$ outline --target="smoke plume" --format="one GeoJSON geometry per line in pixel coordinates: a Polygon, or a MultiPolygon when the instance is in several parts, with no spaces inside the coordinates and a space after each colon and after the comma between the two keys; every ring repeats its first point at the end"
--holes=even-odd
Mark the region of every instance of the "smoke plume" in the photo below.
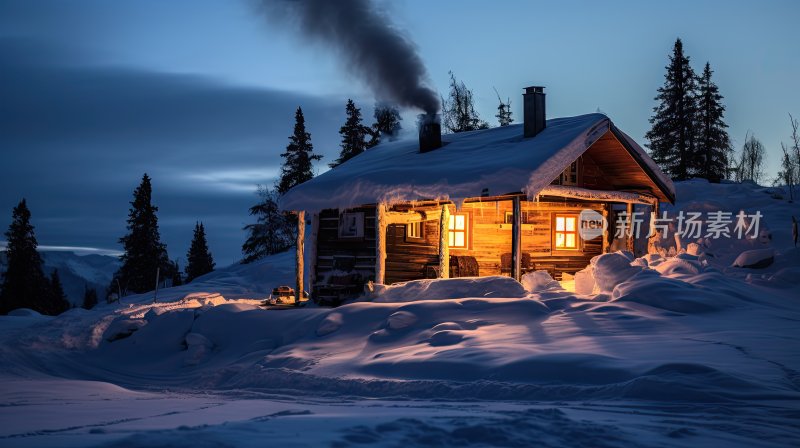
{"type": "Polygon", "coordinates": [[[412,42],[399,30],[392,25],[388,17],[374,6],[370,0],[263,0],[262,4],[268,8],[267,13],[274,18],[286,19],[294,23],[304,36],[311,40],[333,47],[343,59],[343,64],[350,69],[368,85],[378,99],[390,101],[402,107],[415,108],[430,114],[438,112],[440,105],[437,93],[427,86],[427,71],[412,42]]]}

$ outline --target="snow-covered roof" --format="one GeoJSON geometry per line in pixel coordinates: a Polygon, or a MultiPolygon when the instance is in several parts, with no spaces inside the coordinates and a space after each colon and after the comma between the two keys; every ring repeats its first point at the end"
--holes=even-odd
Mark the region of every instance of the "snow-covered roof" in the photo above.
{"type": "Polygon", "coordinates": [[[614,131],[634,158],[670,200],[674,197],[674,188],[670,179],[662,173],[640,146],[614,126],[608,117],[602,114],[589,114],[548,120],[545,129],[533,138],[523,138],[522,124],[470,132],[442,135],[443,147],[427,153],[420,153],[418,140],[413,139],[384,143],[373,148],[337,167],[293,188],[281,198],[281,209],[315,211],[327,208],[346,208],[359,205],[384,202],[391,203],[424,199],[448,199],[457,201],[487,193],[493,196],[521,191],[532,198],[553,181],[566,167],[580,156],[596,141],[610,130],[614,131]]]}

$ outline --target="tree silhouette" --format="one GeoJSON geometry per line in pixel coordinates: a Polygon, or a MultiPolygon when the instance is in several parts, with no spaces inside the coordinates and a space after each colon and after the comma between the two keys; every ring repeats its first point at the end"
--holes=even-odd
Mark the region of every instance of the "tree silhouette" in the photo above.
{"type": "Polygon", "coordinates": [[[448,98],[442,100],[443,108],[443,123],[446,129],[454,133],[489,128],[488,123],[480,119],[480,117],[474,107],[473,93],[463,82],[456,79],[452,71],[450,71],[450,89],[448,98]]]}
{"type": "Polygon", "coordinates": [[[285,160],[282,166],[280,177],[276,185],[277,192],[281,195],[286,193],[289,189],[306,181],[314,177],[312,166],[312,162],[319,160],[323,157],[313,153],[313,147],[310,134],[306,130],[305,125],[305,121],[302,109],[298,106],[295,116],[295,123],[293,135],[289,137],[290,142],[286,149],[281,155],[285,160]]]}
{"type": "Polygon", "coordinates": [[[12,221],[5,235],[7,242],[6,254],[8,267],[3,277],[2,288],[0,292],[0,311],[5,314],[12,310],[19,308],[30,308],[44,314],[55,314],[58,310],[50,303],[49,282],[42,269],[42,259],[37,251],[38,243],[35,236],[34,227],[30,221],[31,213],[27,206],[26,200],[22,199],[12,212],[12,221]]]}
{"type": "Polygon", "coordinates": [[[195,227],[192,241],[187,255],[186,278],[187,283],[200,276],[213,271],[215,266],[212,255],[209,251],[208,247],[203,222],[197,222],[195,227]]]}
{"type": "Polygon", "coordinates": [[[339,133],[341,136],[341,148],[339,157],[333,162],[329,166],[333,168],[362,153],[367,149],[368,144],[366,137],[372,135],[372,131],[363,125],[360,109],[356,107],[354,102],[349,98],[346,105],[346,114],[347,118],[345,124],[340,128],[339,133]]]}
{"type": "Polygon", "coordinates": [[[243,229],[248,232],[248,237],[242,247],[242,251],[245,256],[243,262],[248,263],[262,258],[266,256],[285,251],[294,245],[296,220],[292,220],[279,210],[277,202],[277,193],[260,186],[257,194],[262,198],[259,203],[250,208],[250,214],[257,217],[256,223],[246,225],[243,229]]]}
{"type": "Polygon", "coordinates": [[[723,120],[725,108],[721,102],[723,98],[716,85],[711,79],[713,71],[707,61],[702,74],[698,80],[698,102],[696,127],[697,131],[697,157],[695,158],[694,169],[698,174],[712,182],[718,182],[728,175],[727,171],[732,149],[731,141],[726,130],[728,126],[723,120]]]}
{"type": "Polygon", "coordinates": [[[166,247],[160,239],[157,216],[158,207],[152,205],[152,189],[150,177],[145,173],[142,178],[141,184],[135,189],[127,223],[128,234],[119,239],[125,251],[120,258],[123,264],[112,281],[112,290],[116,290],[115,282],[118,278],[124,292],[140,293],[152,290],[155,285],[157,270],[161,269],[161,278],[168,278],[174,267],[168,257],[166,247]]]}
{"type": "Polygon", "coordinates": [[[670,57],[670,62],[666,68],[665,81],[664,85],[658,89],[658,94],[655,98],[659,103],[654,109],[654,114],[649,120],[653,127],[646,134],[653,159],[668,174],[680,180],[686,179],[693,175],[696,157],[695,152],[695,127],[697,110],[696,85],[696,76],[689,63],[689,57],[684,55],[682,41],[678,38],[674,44],[673,53],[670,57]]]}

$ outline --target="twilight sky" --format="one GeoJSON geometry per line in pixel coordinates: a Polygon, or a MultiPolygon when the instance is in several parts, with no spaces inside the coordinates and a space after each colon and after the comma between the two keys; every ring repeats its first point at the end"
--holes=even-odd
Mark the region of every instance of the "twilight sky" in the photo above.
{"type": "MultiPolygon", "coordinates": [[[[152,176],[161,229],[171,257],[184,263],[195,220],[205,222],[212,253],[220,266],[238,260],[256,184],[272,184],[293,125],[293,109],[302,105],[315,150],[326,156],[317,168],[323,171],[338,153],[338,127],[344,122],[344,102],[352,97],[370,118],[374,99],[364,85],[352,77],[329,49],[311,44],[265,17],[256,0],[139,0],[119,1],[88,0],[54,1],[0,0],[0,230],[8,228],[12,207],[23,197],[27,197],[40,245],[118,250],[132,193],[145,171],[152,176]]],[[[791,0],[755,2],[735,1],[577,1],[379,0],[396,25],[417,43],[435,89],[445,92],[450,69],[474,91],[481,116],[494,124],[496,101],[493,87],[511,100],[516,119],[521,119],[521,88],[533,84],[546,86],[549,118],[602,111],[641,144],[675,37],[680,37],[696,71],[708,60],[725,101],[731,136],[738,150],[750,130],[768,147],[768,178],[776,175],[780,142],[789,140],[788,112],[800,118],[800,2],[791,0]]],[[[416,111],[407,111],[403,123],[410,138],[416,111]]]]}

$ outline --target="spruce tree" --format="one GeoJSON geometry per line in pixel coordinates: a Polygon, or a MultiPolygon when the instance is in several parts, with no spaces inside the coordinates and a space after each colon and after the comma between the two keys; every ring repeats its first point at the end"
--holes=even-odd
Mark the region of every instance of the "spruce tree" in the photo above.
{"type": "Polygon", "coordinates": [[[160,279],[168,278],[171,267],[171,263],[167,254],[166,246],[161,242],[156,214],[158,207],[152,205],[152,189],[150,177],[145,173],[139,186],[135,189],[127,223],[128,234],[119,239],[124,249],[124,253],[120,258],[123,264],[112,281],[113,290],[116,290],[116,280],[118,279],[124,292],[141,293],[152,290],[155,285],[156,273],[160,268],[160,279]]]}
{"type": "Polygon", "coordinates": [[[269,255],[285,251],[295,244],[295,236],[296,220],[292,220],[285,214],[280,211],[277,202],[277,193],[260,186],[257,194],[262,198],[259,203],[250,208],[250,215],[258,217],[256,223],[247,225],[242,229],[248,232],[247,240],[242,247],[242,251],[245,256],[243,263],[249,263],[269,255]]]}
{"type": "Polygon", "coordinates": [[[690,65],[689,57],[684,55],[682,41],[678,38],[675,43],[669,64],[666,68],[665,81],[664,85],[658,89],[658,94],[655,98],[659,103],[654,109],[654,114],[649,120],[652,125],[651,130],[647,132],[646,137],[649,141],[648,147],[654,160],[666,173],[679,180],[684,180],[695,174],[696,159],[695,148],[695,125],[697,112],[696,77],[690,65]]]}
{"type": "Polygon", "coordinates": [[[98,296],[96,290],[89,288],[88,283],[85,287],[84,295],[82,304],[82,308],[89,310],[96,306],[98,303],[98,296]]]}
{"type": "Polygon", "coordinates": [[[367,145],[368,149],[380,143],[383,138],[393,141],[397,138],[402,127],[400,123],[402,119],[397,108],[393,106],[384,104],[376,104],[374,111],[374,116],[375,122],[372,126],[372,139],[367,145]]]}
{"type": "Polygon", "coordinates": [[[727,177],[727,171],[732,148],[730,139],[726,130],[728,126],[723,120],[725,108],[721,102],[723,98],[716,85],[711,79],[713,71],[707,61],[703,72],[698,81],[697,135],[697,156],[695,160],[695,171],[701,176],[712,182],[718,182],[722,179],[727,177]]]}
{"type": "Polygon", "coordinates": [[[197,222],[195,227],[192,241],[187,255],[186,278],[187,283],[200,276],[213,271],[215,266],[212,255],[209,253],[203,222],[197,222]]]}
{"type": "Polygon", "coordinates": [[[71,303],[68,301],[63,289],[59,274],[57,269],[54,269],[50,276],[48,284],[48,290],[46,308],[47,306],[49,312],[45,313],[54,315],[62,313],[71,307],[71,303]]]}
{"type": "Polygon", "coordinates": [[[37,250],[38,244],[34,232],[34,226],[30,223],[31,214],[27,206],[26,200],[22,199],[12,212],[12,221],[5,235],[7,242],[6,254],[7,258],[7,269],[3,277],[2,288],[0,292],[0,312],[5,314],[12,310],[19,308],[29,308],[44,314],[52,314],[49,305],[49,285],[42,268],[42,260],[37,250]]]}
{"type": "Polygon", "coordinates": [[[313,153],[313,147],[310,134],[306,132],[304,116],[301,108],[298,106],[295,116],[295,123],[293,136],[289,137],[290,142],[286,149],[286,151],[280,155],[285,159],[282,168],[280,177],[275,187],[280,195],[284,194],[293,187],[313,178],[312,162],[320,160],[323,156],[313,153]]]}
{"type": "Polygon", "coordinates": [[[332,169],[367,150],[367,144],[366,137],[372,134],[371,130],[363,125],[360,109],[356,107],[352,100],[348,99],[346,106],[346,114],[347,118],[345,123],[340,129],[339,133],[342,139],[340,144],[341,148],[339,157],[329,165],[332,169]]]}

